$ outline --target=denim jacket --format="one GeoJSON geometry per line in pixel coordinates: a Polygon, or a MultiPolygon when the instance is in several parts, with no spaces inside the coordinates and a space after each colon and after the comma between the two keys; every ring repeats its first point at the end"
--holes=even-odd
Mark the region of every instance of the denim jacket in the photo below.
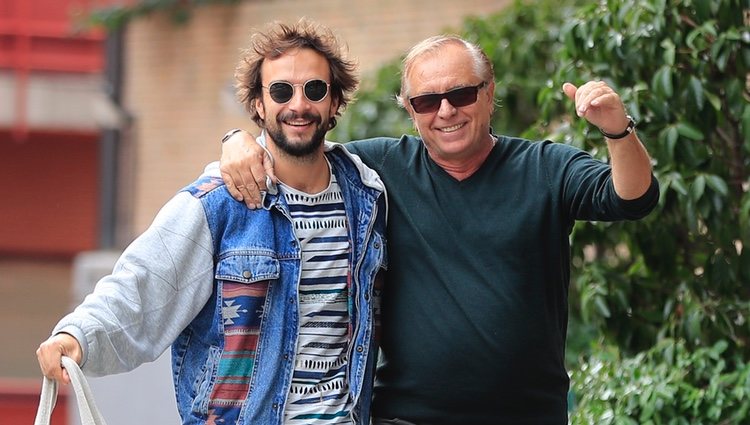
{"type": "MultiPolygon", "coordinates": [[[[286,397],[290,388],[298,333],[298,291],[301,255],[285,200],[272,190],[265,194],[262,209],[250,210],[230,197],[214,165],[209,172],[183,190],[160,211],[150,228],[124,251],[112,274],[100,280],[93,294],[57,325],[54,332],[68,332],[80,340],[84,353],[82,368],[88,375],[103,375],[130,370],[144,362],[156,359],[171,343],[174,383],[178,406],[184,424],[227,423],[250,424],[282,424],[286,397]]],[[[337,177],[345,202],[351,249],[349,280],[350,339],[348,372],[349,394],[353,402],[352,416],[356,423],[369,423],[373,377],[377,353],[375,334],[379,314],[380,280],[375,277],[386,264],[385,237],[386,202],[385,189],[378,176],[340,145],[328,144],[326,154],[337,177]]]]}

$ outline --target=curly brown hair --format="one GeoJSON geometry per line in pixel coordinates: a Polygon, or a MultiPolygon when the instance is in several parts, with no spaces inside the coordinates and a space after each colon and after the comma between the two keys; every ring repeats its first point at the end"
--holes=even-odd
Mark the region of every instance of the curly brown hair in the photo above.
{"type": "MultiPolygon", "coordinates": [[[[250,114],[252,120],[261,128],[265,128],[263,120],[259,115],[255,106],[255,99],[262,97],[261,65],[265,59],[274,59],[295,48],[309,48],[315,50],[328,60],[331,76],[330,87],[332,99],[338,101],[338,108],[335,115],[340,115],[345,106],[351,101],[359,83],[357,74],[358,64],[346,57],[346,48],[329,28],[304,18],[293,24],[274,22],[267,24],[264,31],[255,32],[251,37],[249,47],[242,50],[241,56],[235,71],[235,86],[237,98],[250,114]]],[[[329,130],[335,127],[336,123],[335,117],[331,117],[329,130]]]]}

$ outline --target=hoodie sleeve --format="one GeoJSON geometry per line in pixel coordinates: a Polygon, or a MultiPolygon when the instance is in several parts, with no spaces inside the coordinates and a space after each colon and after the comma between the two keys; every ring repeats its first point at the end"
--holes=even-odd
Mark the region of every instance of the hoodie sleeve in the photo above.
{"type": "Polygon", "coordinates": [[[82,369],[89,375],[100,376],[132,370],[141,364],[158,358],[200,311],[211,295],[213,288],[213,246],[202,203],[188,193],[183,192],[177,195],[162,208],[149,228],[126,249],[118,260],[112,273],[99,281],[94,290],[73,312],[63,318],[56,326],[53,333],[67,332],[77,338],[83,349],[82,369]]]}

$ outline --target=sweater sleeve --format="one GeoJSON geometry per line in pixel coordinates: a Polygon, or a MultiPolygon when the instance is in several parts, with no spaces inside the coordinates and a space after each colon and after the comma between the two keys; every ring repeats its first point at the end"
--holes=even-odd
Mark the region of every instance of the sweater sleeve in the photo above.
{"type": "Polygon", "coordinates": [[[659,195],[658,182],[652,174],[650,187],[641,197],[631,200],[625,200],[618,196],[614,187],[610,165],[592,157],[589,153],[568,145],[546,142],[542,146],[542,157],[550,187],[559,194],[560,199],[572,220],[594,220],[603,221],[634,220],[642,218],[652,211],[658,203],[659,195]]]}
{"type": "Polygon", "coordinates": [[[99,281],[94,290],[73,312],[63,318],[56,326],[53,333],[66,332],[77,338],[83,349],[82,369],[89,375],[100,376],[128,371],[143,363],[156,360],[202,309],[213,291],[213,247],[203,208],[200,201],[183,191],[169,201],[157,215],[151,226],[126,249],[118,260],[112,273],[99,281]]]}
{"type": "Polygon", "coordinates": [[[369,139],[354,141],[344,144],[347,150],[353,154],[359,156],[364,164],[371,168],[380,174],[382,172],[384,162],[390,150],[395,146],[397,139],[389,138],[374,138],[369,139]]]}

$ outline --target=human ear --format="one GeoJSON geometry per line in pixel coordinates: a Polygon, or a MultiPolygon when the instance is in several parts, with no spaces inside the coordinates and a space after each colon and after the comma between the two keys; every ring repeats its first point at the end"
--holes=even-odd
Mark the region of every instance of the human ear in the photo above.
{"type": "Polygon", "coordinates": [[[254,100],[255,104],[255,108],[259,116],[262,120],[265,120],[265,111],[264,104],[262,98],[257,98],[254,100]]]}

